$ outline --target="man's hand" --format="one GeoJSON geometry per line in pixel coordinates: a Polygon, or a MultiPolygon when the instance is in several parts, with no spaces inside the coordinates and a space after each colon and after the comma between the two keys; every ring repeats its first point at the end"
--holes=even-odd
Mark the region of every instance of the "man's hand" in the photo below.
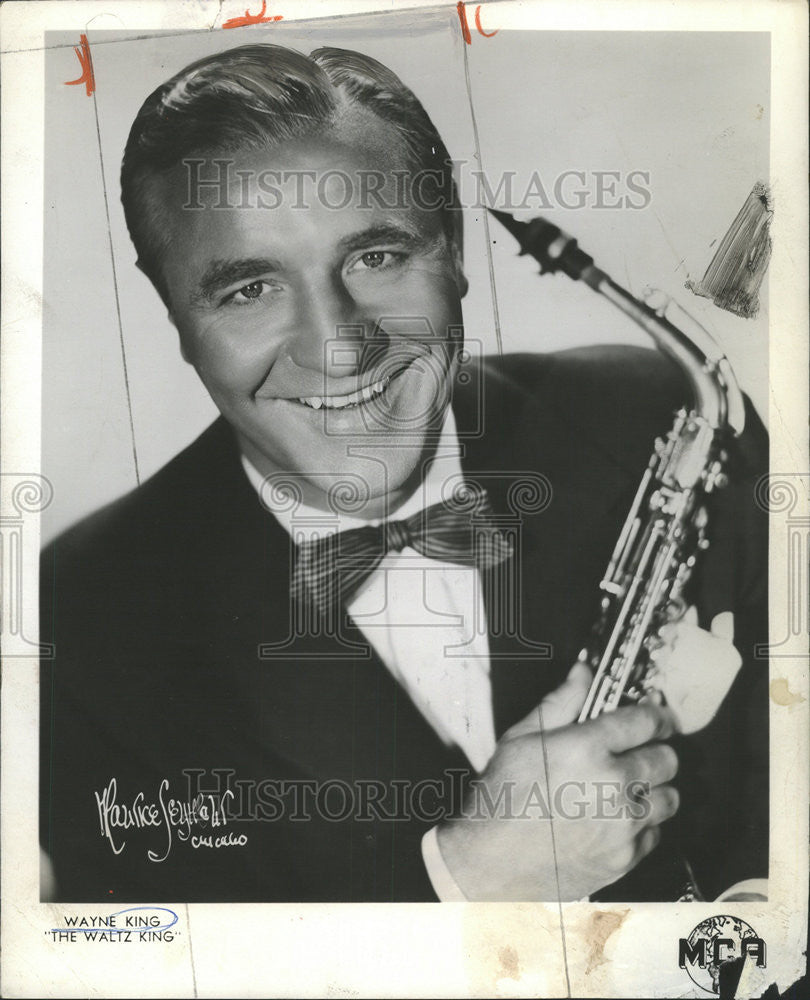
{"type": "Polygon", "coordinates": [[[711,722],[734,681],[742,663],[741,656],[733,644],[734,632],[734,619],[730,612],[719,613],[712,622],[710,632],[699,629],[696,609],[690,607],[681,621],[664,626],[660,631],[661,644],[651,655],[657,671],[653,683],[662,693],[675,718],[678,731],[684,734],[693,734],[711,722]]]}
{"type": "Polygon", "coordinates": [[[674,721],[668,708],[650,704],[624,708],[582,724],[574,724],[590,683],[590,671],[582,664],[576,664],[565,682],[532,713],[504,735],[478,785],[465,804],[462,815],[440,826],[437,839],[446,865],[468,900],[578,900],[619,879],[655,847],[660,837],[659,826],[678,809],[678,792],[668,784],[678,771],[675,752],[662,742],[674,733],[674,721]],[[637,797],[642,788],[650,793],[637,797]]]}

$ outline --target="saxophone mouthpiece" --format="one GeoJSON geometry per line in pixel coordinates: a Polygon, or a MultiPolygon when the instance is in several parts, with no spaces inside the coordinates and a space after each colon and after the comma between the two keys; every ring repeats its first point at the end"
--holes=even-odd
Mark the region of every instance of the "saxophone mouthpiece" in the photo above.
{"type": "Polygon", "coordinates": [[[488,208],[487,211],[503,225],[515,238],[521,246],[520,254],[524,254],[528,252],[524,244],[524,233],[528,228],[527,224],[518,221],[509,213],[499,210],[488,208]]]}
{"type": "Polygon", "coordinates": [[[520,246],[520,255],[529,254],[539,263],[541,274],[562,271],[574,280],[581,278],[588,269],[593,267],[593,259],[579,248],[576,240],[542,217],[537,217],[526,223],[518,221],[509,213],[493,209],[487,209],[516,239],[520,246]]]}

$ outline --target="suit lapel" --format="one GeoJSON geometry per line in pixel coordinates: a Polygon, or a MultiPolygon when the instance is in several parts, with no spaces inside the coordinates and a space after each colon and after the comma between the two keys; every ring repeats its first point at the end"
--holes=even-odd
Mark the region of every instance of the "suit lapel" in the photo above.
{"type": "Polygon", "coordinates": [[[548,378],[551,360],[541,359],[539,371],[531,392],[499,371],[496,360],[481,372],[478,394],[462,389],[455,393],[454,408],[463,454],[464,476],[485,486],[504,528],[513,535],[515,556],[508,562],[482,573],[490,646],[494,712],[497,735],[529,713],[564,677],[588,635],[596,610],[598,583],[627,505],[632,482],[624,469],[568,416],[573,408],[569,399],[556,398],[554,381],[548,378]],[[470,433],[484,416],[483,434],[470,433]]]}
{"type": "Polygon", "coordinates": [[[288,761],[291,771],[311,777],[351,781],[359,777],[375,779],[440,775],[444,767],[463,766],[463,755],[444,746],[345,611],[332,622],[298,620],[288,591],[296,552],[287,532],[263,506],[241,467],[236,448],[225,425],[212,441],[211,455],[204,460],[205,467],[217,470],[206,494],[210,521],[219,525],[205,559],[211,570],[208,588],[209,619],[205,639],[219,672],[226,669],[240,700],[241,710],[253,723],[242,727],[237,739],[253,744],[245,753],[257,760],[268,753],[288,761]]]}
{"type": "MultiPolygon", "coordinates": [[[[497,363],[480,369],[481,394],[459,387],[453,400],[465,476],[481,483],[489,493],[497,517],[515,540],[516,558],[483,573],[482,582],[489,634],[495,721],[498,735],[528,712],[564,677],[592,622],[599,579],[624,510],[629,478],[608,453],[569,419],[570,400],[556,400],[546,366],[541,365],[531,392],[498,370],[497,363]],[[548,504],[528,501],[548,487],[548,504]]],[[[222,543],[241,556],[241,565],[232,572],[228,601],[232,618],[250,607],[245,630],[245,647],[262,646],[261,656],[253,652],[247,677],[259,672],[268,692],[261,701],[265,733],[273,735],[278,747],[313,771],[328,768],[354,774],[360,760],[375,759],[375,765],[396,774],[413,756],[404,743],[396,750],[385,735],[401,733],[431,749],[415,756],[440,760],[448,753],[351,620],[344,619],[338,629],[295,628],[288,583],[294,554],[287,533],[261,505],[245,476],[231,441],[228,507],[240,513],[227,519],[222,543]],[[245,546],[245,538],[262,538],[261,550],[245,546]]]]}

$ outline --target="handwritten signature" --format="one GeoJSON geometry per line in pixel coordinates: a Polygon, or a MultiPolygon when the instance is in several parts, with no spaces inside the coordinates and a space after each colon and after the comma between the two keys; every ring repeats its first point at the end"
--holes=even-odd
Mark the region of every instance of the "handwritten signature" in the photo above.
{"type": "Polygon", "coordinates": [[[162,853],[151,849],[146,851],[149,861],[159,863],[167,860],[175,840],[183,842],[191,841],[192,848],[209,847],[214,848],[246,846],[247,835],[237,835],[231,831],[217,835],[199,832],[195,829],[227,827],[226,803],[234,794],[228,789],[218,797],[212,794],[200,793],[190,801],[169,797],[169,780],[164,778],[160,784],[156,801],[148,801],[141,790],[130,803],[118,803],[117,779],[113,778],[103,790],[94,792],[102,838],[107,840],[114,854],[121,854],[127,843],[122,831],[151,828],[161,829],[165,840],[165,848],[162,853]]]}

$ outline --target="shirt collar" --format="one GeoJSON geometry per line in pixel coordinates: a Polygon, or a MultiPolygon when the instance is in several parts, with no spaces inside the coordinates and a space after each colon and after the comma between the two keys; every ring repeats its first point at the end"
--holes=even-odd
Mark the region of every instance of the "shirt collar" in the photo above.
{"type": "MultiPolygon", "coordinates": [[[[445,420],[435,453],[428,466],[423,480],[410,496],[389,514],[403,520],[448,497],[453,487],[462,481],[461,455],[453,409],[448,407],[445,420]]],[[[302,526],[306,524],[308,537],[324,537],[336,532],[367,526],[378,526],[385,518],[367,520],[321,510],[304,504],[291,505],[278,496],[276,491],[263,489],[264,477],[245,456],[240,454],[242,465],[249,481],[259,495],[264,507],[269,510],[285,530],[292,535],[294,526],[298,535],[302,526]]]]}

